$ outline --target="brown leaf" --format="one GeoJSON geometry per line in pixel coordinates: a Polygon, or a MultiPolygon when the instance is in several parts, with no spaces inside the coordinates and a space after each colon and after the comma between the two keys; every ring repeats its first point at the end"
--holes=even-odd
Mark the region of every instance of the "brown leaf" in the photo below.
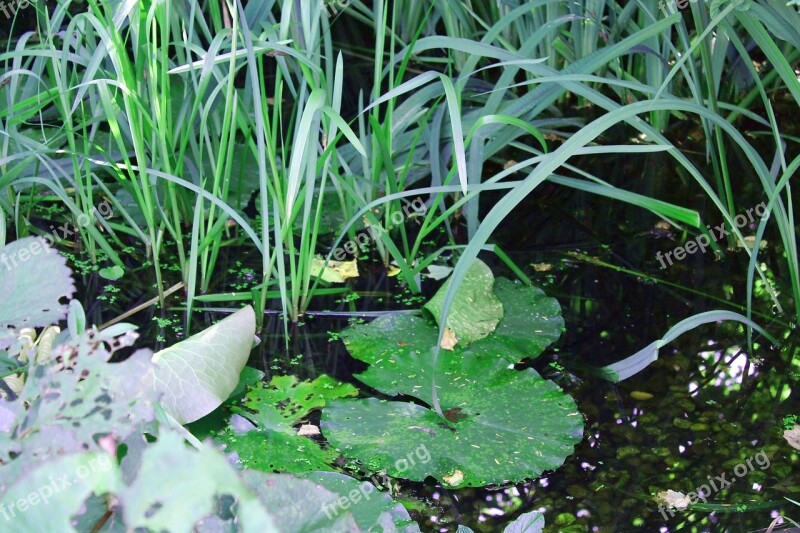
{"type": "Polygon", "coordinates": [[[445,418],[451,422],[456,422],[461,419],[467,418],[467,415],[461,413],[461,408],[453,408],[443,412],[445,418]]]}

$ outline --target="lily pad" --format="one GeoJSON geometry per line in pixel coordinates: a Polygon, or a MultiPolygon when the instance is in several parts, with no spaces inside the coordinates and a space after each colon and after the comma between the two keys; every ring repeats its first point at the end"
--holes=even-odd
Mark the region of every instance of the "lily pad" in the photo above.
{"type": "Polygon", "coordinates": [[[499,280],[497,287],[502,304],[509,312],[497,324],[493,333],[464,347],[440,352],[435,369],[433,356],[438,338],[438,328],[422,316],[404,314],[386,315],[369,324],[350,328],[341,335],[353,357],[371,364],[365,372],[355,377],[387,395],[408,395],[433,406],[433,385],[435,381],[442,415],[424,406],[412,403],[382,401],[375,399],[334,401],[324,410],[321,426],[326,437],[344,456],[359,459],[369,468],[385,470],[388,475],[420,481],[431,475],[450,487],[481,486],[536,477],[545,470],[559,467],[582,437],[583,420],[573,399],[532,369],[517,371],[508,367],[522,359],[536,357],[561,334],[563,326],[558,303],[537,289],[499,280]],[[421,445],[429,461],[411,450],[419,450],[421,445]]]}
{"type": "Polygon", "coordinates": [[[321,408],[331,399],[357,395],[358,391],[354,386],[340,382],[326,375],[322,375],[313,381],[298,382],[295,376],[274,376],[268,385],[261,384],[248,392],[243,405],[246,409],[234,408],[233,411],[246,417],[262,428],[293,434],[297,433],[292,427],[314,409],[321,408]]]}
{"type": "Polygon", "coordinates": [[[500,277],[495,283],[494,290],[504,309],[504,315],[491,337],[499,341],[510,349],[524,354],[524,358],[532,359],[538,357],[547,347],[558,339],[565,328],[560,305],[556,299],[548,296],[539,288],[516,283],[500,277]]]}
{"type": "Polygon", "coordinates": [[[335,450],[321,448],[317,442],[307,437],[292,435],[270,430],[253,430],[239,435],[232,428],[228,428],[225,432],[219,435],[218,439],[227,445],[226,452],[235,452],[240,464],[243,468],[272,473],[300,473],[321,470],[329,470],[339,455],[335,450]]]}
{"type": "MultiPolygon", "coordinates": [[[[503,305],[493,292],[494,277],[488,266],[477,258],[470,267],[466,275],[459,286],[446,320],[446,326],[450,328],[462,347],[487,336],[493,331],[504,314],[503,305]]],[[[423,307],[433,315],[438,324],[444,302],[444,298],[451,280],[447,280],[430,301],[423,307]]]]}
{"type": "Polygon", "coordinates": [[[75,291],[70,269],[66,265],[66,259],[48,246],[44,239],[36,237],[28,237],[13,242],[0,249],[0,300],[3,304],[0,308],[0,350],[12,344],[17,335],[18,330],[27,327],[41,327],[53,325],[67,316],[67,305],[60,303],[61,298],[69,298],[75,291]]]}
{"type": "Polygon", "coordinates": [[[244,432],[238,431],[231,427],[217,437],[226,444],[229,451],[235,452],[243,466],[268,472],[284,472],[295,473],[329,469],[338,457],[338,453],[330,449],[323,449],[317,441],[299,434],[294,427],[313,410],[323,407],[331,399],[357,395],[358,391],[354,386],[339,382],[324,374],[313,381],[298,382],[295,376],[275,376],[268,385],[262,383],[250,390],[241,406],[233,407],[232,411],[250,420],[256,428],[244,432]]]}
{"type": "Polygon", "coordinates": [[[582,418],[574,401],[555,384],[542,378],[534,370],[516,371],[495,364],[473,372],[469,379],[444,381],[438,386],[441,406],[446,415],[445,420],[431,409],[412,403],[383,401],[375,399],[334,401],[323,412],[322,429],[325,436],[343,455],[359,459],[370,467],[384,469],[388,475],[421,481],[430,475],[452,487],[475,486],[513,482],[536,477],[546,470],[560,466],[582,437],[582,418]],[[429,451],[430,461],[422,462],[417,454],[409,455],[420,446],[429,451]]]}
{"type": "MultiPolygon", "coordinates": [[[[564,322],[560,315],[560,306],[556,300],[545,296],[540,289],[529,287],[499,278],[495,285],[499,298],[507,312],[491,335],[466,347],[456,346],[453,351],[441,351],[438,359],[437,382],[467,380],[496,365],[502,366],[537,357],[562,333],[564,322]]],[[[355,376],[363,382],[389,395],[408,394],[432,404],[432,372],[433,352],[438,336],[438,329],[433,323],[421,316],[406,314],[394,314],[381,317],[367,324],[346,329],[341,336],[352,356],[371,365],[365,372],[355,376]]]]}

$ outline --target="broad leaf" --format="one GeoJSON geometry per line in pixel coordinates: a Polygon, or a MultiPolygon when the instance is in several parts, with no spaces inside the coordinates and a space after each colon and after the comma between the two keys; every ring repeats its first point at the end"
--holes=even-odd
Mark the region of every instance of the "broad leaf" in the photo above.
{"type": "Polygon", "coordinates": [[[322,375],[313,381],[298,382],[295,376],[275,376],[268,385],[262,383],[250,390],[241,406],[232,408],[234,412],[249,419],[257,427],[243,433],[230,427],[217,438],[227,445],[229,451],[235,452],[244,467],[270,472],[284,472],[295,473],[329,469],[339,455],[333,450],[322,449],[317,441],[305,436],[298,435],[294,427],[313,410],[323,407],[329,400],[358,395],[358,390],[350,384],[341,383],[326,375],[322,375]]]}
{"type": "MultiPolygon", "coordinates": [[[[542,533],[545,525],[544,516],[538,512],[529,512],[523,514],[506,526],[502,533],[542,533]]],[[[456,533],[473,533],[473,530],[467,526],[459,525],[456,533]]]]}
{"type": "Polygon", "coordinates": [[[337,381],[326,375],[322,375],[313,381],[298,382],[295,376],[274,376],[268,386],[262,383],[249,391],[243,404],[246,409],[234,408],[233,411],[245,416],[262,428],[295,434],[292,427],[314,409],[321,408],[331,399],[357,395],[358,391],[354,386],[337,381]]]}
{"type": "MultiPolygon", "coordinates": [[[[379,491],[374,485],[366,481],[362,482],[343,474],[332,472],[313,472],[300,476],[323,487],[339,496],[350,500],[348,511],[352,513],[359,527],[365,531],[381,530],[385,532],[392,531],[401,531],[407,533],[419,532],[420,528],[411,518],[407,510],[387,494],[379,491]]],[[[331,506],[329,501],[328,507],[322,506],[327,515],[336,512],[343,512],[340,505],[331,506]]]]}
{"type": "Polygon", "coordinates": [[[84,501],[93,493],[102,494],[114,491],[121,483],[118,469],[107,454],[101,452],[66,455],[47,462],[31,465],[35,469],[4,492],[0,489],[0,504],[6,513],[2,528],[4,533],[57,532],[72,532],[76,531],[72,525],[72,517],[78,513],[84,501]],[[30,502],[33,494],[38,507],[31,506],[22,511],[18,508],[18,502],[25,501],[30,502]],[[14,505],[17,509],[9,509],[9,505],[14,505]]]}
{"type": "MultiPolygon", "coordinates": [[[[503,305],[493,292],[494,278],[492,272],[486,264],[476,259],[467,272],[457,291],[446,320],[446,326],[452,330],[462,347],[487,336],[493,331],[504,314],[503,305]]],[[[430,301],[424,306],[438,322],[443,308],[444,297],[450,284],[448,279],[430,301]]]]}
{"type": "Polygon", "coordinates": [[[301,473],[322,470],[329,470],[339,456],[335,450],[321,448],[319,443],[305,436],[291,435],[271,430],[254,430],[241,434],[237,433],[231,427],[216,437],[227,446],[225,452],[235,452],[242,468],[256,470],[271,473],[301,473]]]}
{"type": "Polygon", "coordinates": [[[359,459],[371,467],[385,469],[388,475],[422,481],[430,474],[451,487],[476,486],[514,482],[536,477],[545,470],[559,467],[582,437],[582,419],[574,401],[553,383],[543,379],[533,370],[515,371],[484,359],[485,364],[472,367],[471,375],[462,379],[440,382],[439,398],[447,419],[443,419],[432,410],[417,404],[376,400],[335,400],[323,412],[322,427],[325,437],[345,456],[359,459]],[[429,452],[430,460],[424,463],[416,452],[421,445],[429,452]]]}
{"type": "Polygon", "coordinates": [[[215,514],[217,508],[216,499],[225,494],[237,499],[237,521],[244,531],[278,531],[274,517],[281,512],[273,507],[269,513],[256,495],[237,474],[224,457],[211,447],[204,446],[199,450],[190,449],[180,437],[171,432],[163,431],[159,436],[159,440],[144,451],[140,468],[131,484],[116,493],[121,500],[126,524],[131,531],[137,528],[147,528],[152,531],[191,531],[191,526],[205,517],[215,514]]]}
{"type": "Polygon", "coordinates": [[[27,327],[41,327],[53,325],[66,317],[67,306],[59,302],[63,298],[69,298],[75,291],[70,269],[66,265],[66,259],[48,246],[45,240],[37,237],[27,237],[0,248],[0,319],[0,349],[9,346],[16,337],[18,330],[27,327]]]}
{"type": "Polygon", "coordinates": [[[255,314],[251,306],[247,306],[207,329],[185,340],[153,355],[155,389],[163,394],[162,402],[167,412],[181,424],[192,422],[208,414],[221,405],[237,387],[240,374],[249,357],[255,331],[255,314]]]}
{"type": "MultiPolygon", "coordinates": [[[[495,364],[496,359],[511,365],[527,358],[536,358],[562,333],[564,322],[560,315],[560,306],[556,300],[545,296],[540,289],[529,287],[503,279],[497,279],[496,291],[507,313],[498,324],[494,333],[464,348],[457,345],[453,351],[441,351],[438,360],[437,382],[469,379],[495,364]]],[[[409,394],[432,404],[431,392],[433,352],[438,336],[438,330],[431,322],[422,317],[408,314],[395,314],[381,317],[368,324],[352,327],[342,332],[342,338],[353,357],[372,365],[356,378],[388,395],[409,394]]]]}
{"type": "Polygon", "coordinates": [[[545,520],[543,515],[538,512],[529,512],[521,515],[504,529],[504,533],[542,533],[545,525],[545,520]]]}

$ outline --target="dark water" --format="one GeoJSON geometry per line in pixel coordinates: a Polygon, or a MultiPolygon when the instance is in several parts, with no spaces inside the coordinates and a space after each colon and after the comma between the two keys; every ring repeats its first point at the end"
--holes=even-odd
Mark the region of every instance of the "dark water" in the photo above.
{"type": "MultiPolygon", "coordinates": [[[[532,365],[542,374],[554,380],[575,398],[585,418],[585,438],[561,468],[529,483],[481,489],[448,490],[434,483],[399,483],[399,496],[425,530],[453,531],[458,522],[479,531],[497,531],[522,512],[543,510],[550,531],[764,531],[781,512],[800,522],[800,509],[782,498],[800,499],[800,457],[783,439],[782,418],[800,412],[797,390],[800,368],[789,363],[796,347],[790,316],[776,314],[766,297],[756,298],[756,321],[787,341],[781,350],[755,335],[756,347],[749,353],[743,332],[734,324],[710,324],[686,334],[662,349],[659,360],[641,373],[617,385],[592,377],[586,365],[600,366],[622,359],[664,335],[670,326],[691,315],[710,309],[725,309],[744,301],[746,254],[733,250],[717,261],[712,253],[696,254],[662,271],[654,255],[669,250],[681,242],[679,233],[654,228],[658,218],[641,210],[545,184],[511,214],[495,239],[546,292],[560,301],[568,330],[557,343],[532,365]],[[688,511],[662,514],[652,496],[667,489],[688,493],[720,476],[736,480],[726,489],[712,492],[708,503],[762,505],[767,507],[746,512],[688,511]],[[596,264],[598,260],[639,273],[634,275],[596,264]]],[[[291,373],[309,379],[323,372],[349,382],[364,366],[350,357],[334,335],[365,311],[369,313],[420,306],[424,298],[410,294],[381,269],[362,264],[363,275],[353,289],[360,297],[316,299],[303,323],[291,326],[288,344],[280,316],[269,313],[250,364],[272,375],[291,373]]],[[[91,275],[84,277],[83,294],[104,296],[105,300],[86,299],[90,318],[98,324],[150,297],[154,291],[145,284],[108,283],[91,275]]],[[[183,337],[183,312],[149,308],[128,320],[143,325],[141,345],[159,348],[183,337]]],[[[247,254],[236,253],[222,259],[219,268],[229,275],[216,281],[214,291],[249,282],[247,254]]],[[[657,182],[664,169],[639,166],[631,187],[657,182]]],[[[222,316],[218,313],[196,313],[191,331],[198,331],[222,316]]],[[[779,263],[776,235],[769,235],[764,257],[772,266],[779,263]]],[[[497,275],[510,275],[496,258],[485,257],[497,275]]],[[[621,174],[631,171],[622,161],[607,170],[621,174]]],[[[424,288],[429,295],[437,285],[429,282],[424,288]]],[[[181,306],[180,294],[169,302],[181,306]]],[[[675,202],[692,208],[691,201],[675,202]]]]}

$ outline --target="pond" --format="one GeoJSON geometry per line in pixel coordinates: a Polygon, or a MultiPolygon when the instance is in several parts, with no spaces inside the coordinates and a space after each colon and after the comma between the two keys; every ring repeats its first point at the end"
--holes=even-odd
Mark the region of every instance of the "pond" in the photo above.
{"type": "MultiPolygon", "coordinates": [[[[740,327],[734,323],[711,324],[685,334],[659,351],[659,360],[631,379],[615,384],[598,378],[592,369],[618,361],[658,338],[685,316],[726,306],[742,288],[743,251],[730,251],[722,261],[710,255],[695,258],[691,267],[679,263],[668,269],[659,269],[655,250],[671,248],[676,237],[637,213],[620,220],[617,206],[582,193],[553,188],[528,200],[499,231],[497,241],[546,293],[560,300],[567,331],[532,367],[573,396],[585,420],[584,438],[561,467],[529,482],[488,488],[451,490],[432,480],[424,483],[395,480],[382,489],[391,491],[425,530],[454,531],[459,523],[478,531],[497,531],[524,512],[544,512],[548,531],[741,531],[765,528],[783,511],[792,516],[791,505],[782,498],[798,494],[796,457],[786,455],[782,430],[799,408],[795,390],[800,371],[786,363],[796,348],[794,325],[768,305],[761,322],[786,331],[789,339],[781,349],[760,339],[750,353],[740,327]],[[708,490],[707,505],[690,511],[670,511],[653,500],[656,493],[671,490],[687,493],[708,490]],[[513,228],[540,223],[543,229],[522,234],[513,228]],[[586,206],[582,210],[562,209],[574,205],[586,206]]],[[[375,255],[359,265],[361,275],[343,295],[318,298],[302,322],[290,325],[288,341],[278,310],[269,311],[248,365],[263,370],[267,382],[274,376],[294,375],[303,380],[324,374],[364,387],[354,376],[368,367],[351,357],[337,334],[353,323],[363,323],[393,311],[419,308],[427,296],[413,294],[396,277],[390,277],[375,255]]],[[[184,315],[178,298],[174,311],[149,307],[129,320],[141,325],[143,336],[139,344],[160,347],[182,339],[184,315]]],[[[98,323],[133,306],[147,291],[149,281],[110,283],[93,275],[86,278],[99,294],[117,294],[112,305],[84,300],[98,323]]],[[[254,285],[258,257],[232,252],[221,260],[228,274],[216,281],[214,291],[239,290],[254,285]]],[[[195,330],[227,315],[222,312],[201,313],[197,308],[195,330]]],[[[514,276],[499,260],[489,262],[499,275],[514,276]]],[[[425,286],[429,297],[439,284],[429,280],[425,286]]],[[[319,424],[318,413],[310,423],[319,424]]]]}
{"type": "Polygon", "coordinates": [[[0,531],[408,532],[800,531],[800,349],[800,260],[792,180],[800,168],[800,9],[782,0],[691,1],[539,0],[133,0],[0,1],[0,531]]]}

